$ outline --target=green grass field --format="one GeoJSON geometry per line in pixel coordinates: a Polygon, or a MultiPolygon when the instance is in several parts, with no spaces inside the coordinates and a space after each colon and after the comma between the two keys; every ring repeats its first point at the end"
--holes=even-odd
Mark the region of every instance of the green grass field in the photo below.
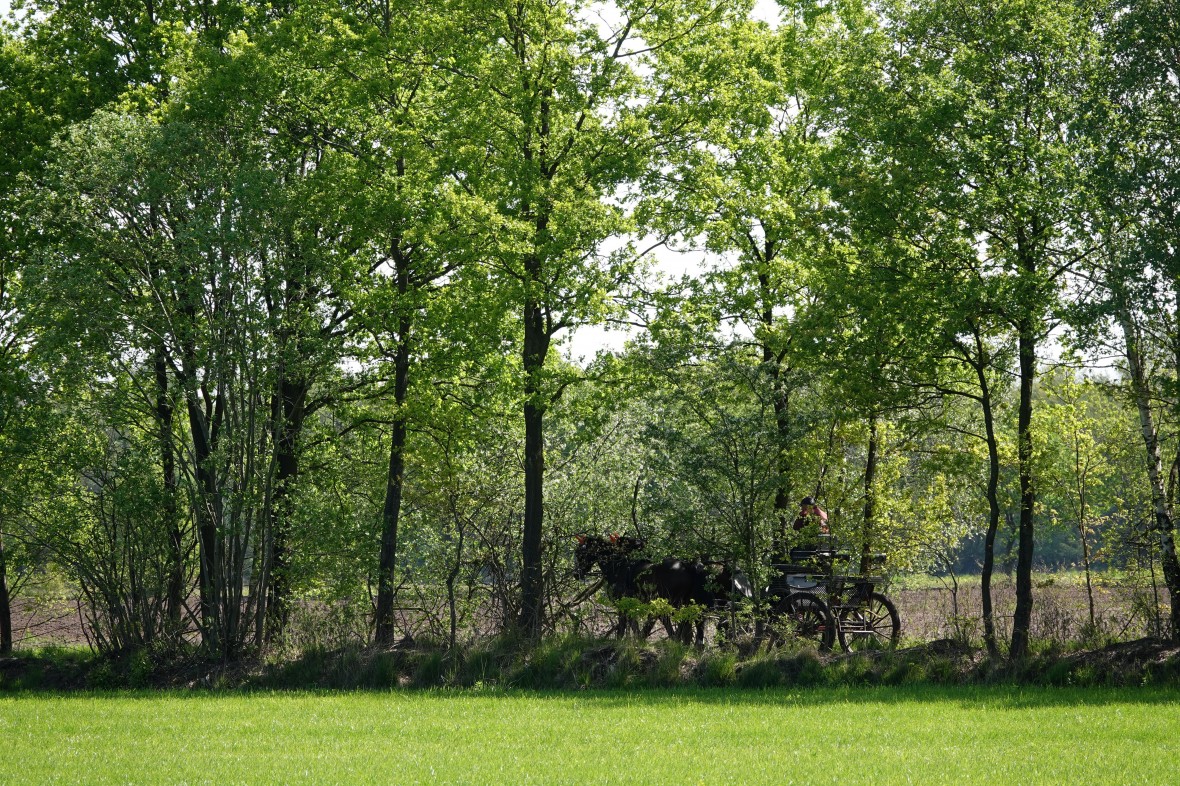
{"type": "Polygon", "coordinates": [[[1180,693],[1175,691],[912,687],[853,690],[606,692],[543,694],[479,692],[426,693],[49,695],[35,694],[0,697],[0,783],[517,783],[789,784],[794,783],[1174,783],[1180,768],[1180,693]]]}

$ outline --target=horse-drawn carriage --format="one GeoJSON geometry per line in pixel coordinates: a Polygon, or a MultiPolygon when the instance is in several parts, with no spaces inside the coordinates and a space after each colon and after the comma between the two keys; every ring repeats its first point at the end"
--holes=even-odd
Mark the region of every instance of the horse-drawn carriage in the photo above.
{"type": "MultiPolygon", "coordinates": [[[[753,603],[753,587],[741,571],[726,563],[669,558],[656,562],[639,557],[644,542],[624,536],[601,537],[580,535],[575,553],[575,576],[585,578],[597,565],[607,596],[613,601],[634,597],[641,601],[662,600],[674,608],[698,607],[717,618],[717,630],[729,638],[745,632],[774,644],[790,638],[812,641],[819,649],[830,649],[837,640],[844,649],[890,648],[898,643],[901,622],[893,602],[876,590],[882,579],[866,572],[854,576],[838,569],[850,562],[851,554],[827,546],[793,553],[790,561],[771,562],[771,579],[758,605],[753,603]]],[[[621,612],[614,632],[621,637],[629,627],[645,637],[653,630],[654,619],[642,626],[621,612]]],[[[669,635],[689,639],[689,626],[686,621],[677,627],[666,617],[662,620],[669,635]]],[[[704,620],[700,617],[696,622],[696,642],[703,642],[704,620]]],[[[882,566],[883,556],[877,555],[869,564],[882,566]]]]}
{"type": "Polygon", "coordinates": [[[853,554],[825,544],[819,548],[793,552],[791,562],[772,562],[773,576],[768,592],[773,597],[811,593],[824,603],[830,630],[820,642],[821,647],[830,647],[837,639],[844,650],[893,648],[898,643],[900,636],[900,619],[895,604],[876,588],[883,582],[883,577],[870,572],[883,567],[886,555],[875,554],[866,562],[869,570],[856,574],[845,572],[853,554]]]}

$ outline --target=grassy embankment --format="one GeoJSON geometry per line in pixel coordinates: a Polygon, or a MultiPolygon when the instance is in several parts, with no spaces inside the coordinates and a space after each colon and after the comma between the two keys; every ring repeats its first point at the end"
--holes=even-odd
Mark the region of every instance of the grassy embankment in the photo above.
{"type": "Polygon", "coordinates": [[[534,693],[460,692],[381,692],[302,694],[224,694],[20,695],[0,697],[0,782],[170,783],[293,782],[340,783],[763,783],[1162,783],[1180,773],[1180,691],[1139,689],[949,688],[907,687],[821,690],[534,693]]]}

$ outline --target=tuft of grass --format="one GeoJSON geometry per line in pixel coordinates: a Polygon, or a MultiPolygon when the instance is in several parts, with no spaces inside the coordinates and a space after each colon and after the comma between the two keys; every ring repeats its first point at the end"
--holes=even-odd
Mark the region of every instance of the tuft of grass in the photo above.
{"type": "Polygon", "coordinates": [[[737,677],[737,669],[738,661],[737,656],[734,652],[726,650],[719,650],[707,654],[699,663],[697,669],[697,681],[704,686],[725,686],[735,684],[737,677]]]}
{"type": "Polygon", "coordinates": [[[744,688],[770,688],[782,686],[787,682],[786,674],[779,661],[766,657],[754,659],[743,664],[741,668],[737,670],[737,684],[744,688]]]}

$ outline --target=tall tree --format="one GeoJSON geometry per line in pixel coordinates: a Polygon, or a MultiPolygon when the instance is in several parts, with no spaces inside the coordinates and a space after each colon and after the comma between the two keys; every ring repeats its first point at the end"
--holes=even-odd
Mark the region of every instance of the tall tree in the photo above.
{"type": "MultiPolygon", "coordinates": [[[[1105,253],[1094,268],[1103,288],[1098,311],[1086,313],[1092,326],[1105,324],[1097,317],[1106,314],[1119,328],[1123,337],[1118,347],[1125,358],[1129,387],[1138,412],[1164,575],[1170,596],[1170,625],[1173,638],[1180,638],[1180,560],[1177,556],[1173,485],[1164,480],[1180,471],[1180,449],[1175,452],[1166,473],[1160,417],[1152,403],[1180,377],[1180,178],[1177,174],[1180,123],[1180,15],[1172,4],[1151,1],[1142,3],[1110,2],[1105,9],[1105,68],[1099,80],[1099,96],[1087,130],[1093,135],[1096,164],[1093,228],[1102,241],[1105,253]]],[[[1180,400],[1168,395],[1173,415],[1180,410],[1180,400]]],[[[1088,339],[1101,342],[1101,332],[1090,329],[1088,339]]]]}
{"type": "MultiPolygon", "coordinates": [[[[29,443],[15,434],[21,432],[39,397],[28,388],[33,376],[29,351],[35,340],[35,330],[21,305],[23,270],[37,241],[32,222],[28,220],[29,189],[40,179],[51,140],[66,124],[88,116],[95,108],[114,98],[125,82],[109,75],[117,66],[107,52],[85,54],[93,78],[80,78],[65,61],[62,42],[45,30],[46,23],[10,29],[6,21],[0,24],[0,175],[0,462],[8,465],[3,474],[12,478],[29,443]]],[[[8,515],[0,509],[0,650],[12,645],[10,598],[4,537],[8,515]]]]}
{"type": "MultiPolygon", "coordinates": [[[[0,84],[5,84],[5,133],[4,170],[0,177],[0,253],[5,293],[10,298],[17,290],[21,260],[38,241],[26,233],[34,225],[13,206],[25,198],[16,183],[37,183],[48,156],[47,149],[56,134],[71,123],[83,120],[98,109],[120,99],[139,106],[151,106],[167,93],[169,46],[174,24],[194,30],[211,41],[221,42],[225,26],[241,20],[241,5],[234,3],[196,6],[98,0],[70,0],[63,2],[29,1],[18,5],[18,26],[4,31],[0,84]]],[[[175,491],[175,459],[171,442],[172,411],[166,377],[157,375],[157,416],[159,423],[159,468],[166,487],[175,491]]],[[[180,596],[184,571],[182,550],[176,542],[169,595],[170,618],[178,627],[183,600],[180,596]]],[[[21,323],[10,309],[6,325],[21,323]]],[[[174,492],[165,501],[166,508],[175,508],[174,492]]]]}
{"type": "Polygon", "coordinates": [[[621,199],[623,186],[637,179],[652,153],[651,135],[644,114],[651,101],[635,68],[647,53],[686,36],[724,13],[724,8],[684,1],[659,4],[620,2],[599,15],[582,2],[518,0],[509,4],[471,6],[472,42],[485,54],[468,72],[467,107],[452,130],[469,140],[461,168],[463,182],[494,205],[503,239],[493,261],[504,298],[516,306],[521,322],[519,389],[525,430],[524,456],[525,498],[521,568],[520,629],[530,639],[542,634],[544,592],[542,558],[544,532],[545,414],[569,382],[568,373],[549,368],[550,349],[563,330],[600,319],[628,272],[627,254],[607,255],[604,241],[627,232],[630,225],[621,199]]]}
{"type": "MultiPolygon", "coordinates": [[[[44,197],[44,266],[39,280],[46,309],[73,299],[93,306],[60,327],[109,334],[108,356],[120,373],[134,373],[144,357],[159,383],[143,387],[176,396],[184,415],[188,445],[178,459],[194,499],[199,562],[200,620],[205,643],[215,652],[230,656],[245,644],[250,631],[260,641],[268,599],[281,603],[286,589],[271,590],[275,577],[282,583],[287,495],[298,471],[297,429],[314,408],[306,399],[316,370],[333,367],[343,312],[332,296],[334,276],[349,277],[347,249],[342,250],[336,203],[317,188],[335,180],[330,160],[314,145],[278,142],[257,130],[291,119],[281,111],[262,111],[282,104],[283,80],[243,35],[228,52],[197,48],[162,112],[152,117],[106,114],[76,128],[63,140],[44,197]],[[242,579],[248,572],[255,585],[247,597],[242,579]]],[[[159,396],[144,396],[150,409],[160,417],[159,396]]]]}
{"type": "Polygon", "coordinates": [[[470,20],[456,9],[361,4],[307,3],[288,19],[280,41],[286,47],[290,73],[300,73],[298,100],[313,113],[322,140],[345,159],[341,162],[357,189],[348,199],[348,210],[355,219],[351,240],[368,263],[350,297],[358,325],[369,335],[377,360],[388,365],[393,407],[378,559],[375,625],[378,643],[393,643],[398,536],[405,486],[409,429],[413,417],[412,388],[422,375],[438,371],[498,322],[489,309],[497,302],[491,297],[464,315],[450,305],[451,324],[443,325],[432,306],[446,288],[457,289],[464,267],[487,238],[481,227],[489,214],[456,176],[453,142],[445,133],[462,107],[453,85],[477,52],[463,49],[470,20]]]}
{"type": "Polygon", "coordinates": [[[646,225],[667,237],[673,246],[701,247],[722,260],[703,277],[693,296],[700,303],[685,308],[716,314],[722,336],[731,334],[734,356],[755,358],[772,402],[778,436],[774,448],[778,480],[774,483],[773,504],[780,538],[793,517],[795,488],[803,486],[812,494],[812,486],[794,471],[792,456],[809,425],[791,406],[817,360],[805,326],[810,310],[823,307],[813,282],[815,262],[826,240],[820,217],[828,199],[820,164],[829,146],[816,96],[833,72],[813,65],[831,58],[823,33],[810,29],[801,17],[786,17],[775,30],[762,23],[740,20],[660,52],[655,80],[663,96],[674,97],[658,118],[682,142],[667,150],[668,161],[646,185],[649,197],[642,213],[646,225]],[[746,356],[741,347],[755,347],[756,355],[746,356]]]}
{"type": "Polygon", "coordinates": [[[1065,274],[1092,250],[1079,223],[1082,172],[1080,148],[1073,122],[1082,112],[1093,55],[1093,20],[1087,5],[1066,0],[989,0],[952,6],[915,2],[894,8],[886,28],[897,44],[885,59],[873,109],[875,123],[864,143],[879,154],[895,187],[906,187],[926,212],[958,225],[975,247],[977,275],[993,281],[999,296],[990,305],[1016,337],[1019,381],[1018,430],[1018,470],[1020,501],[1017,595],[1010,656],[1026,655],[1031,617],[1035,500],[1032,414],[1039,348],[1048,334],[1065,274]]]}

